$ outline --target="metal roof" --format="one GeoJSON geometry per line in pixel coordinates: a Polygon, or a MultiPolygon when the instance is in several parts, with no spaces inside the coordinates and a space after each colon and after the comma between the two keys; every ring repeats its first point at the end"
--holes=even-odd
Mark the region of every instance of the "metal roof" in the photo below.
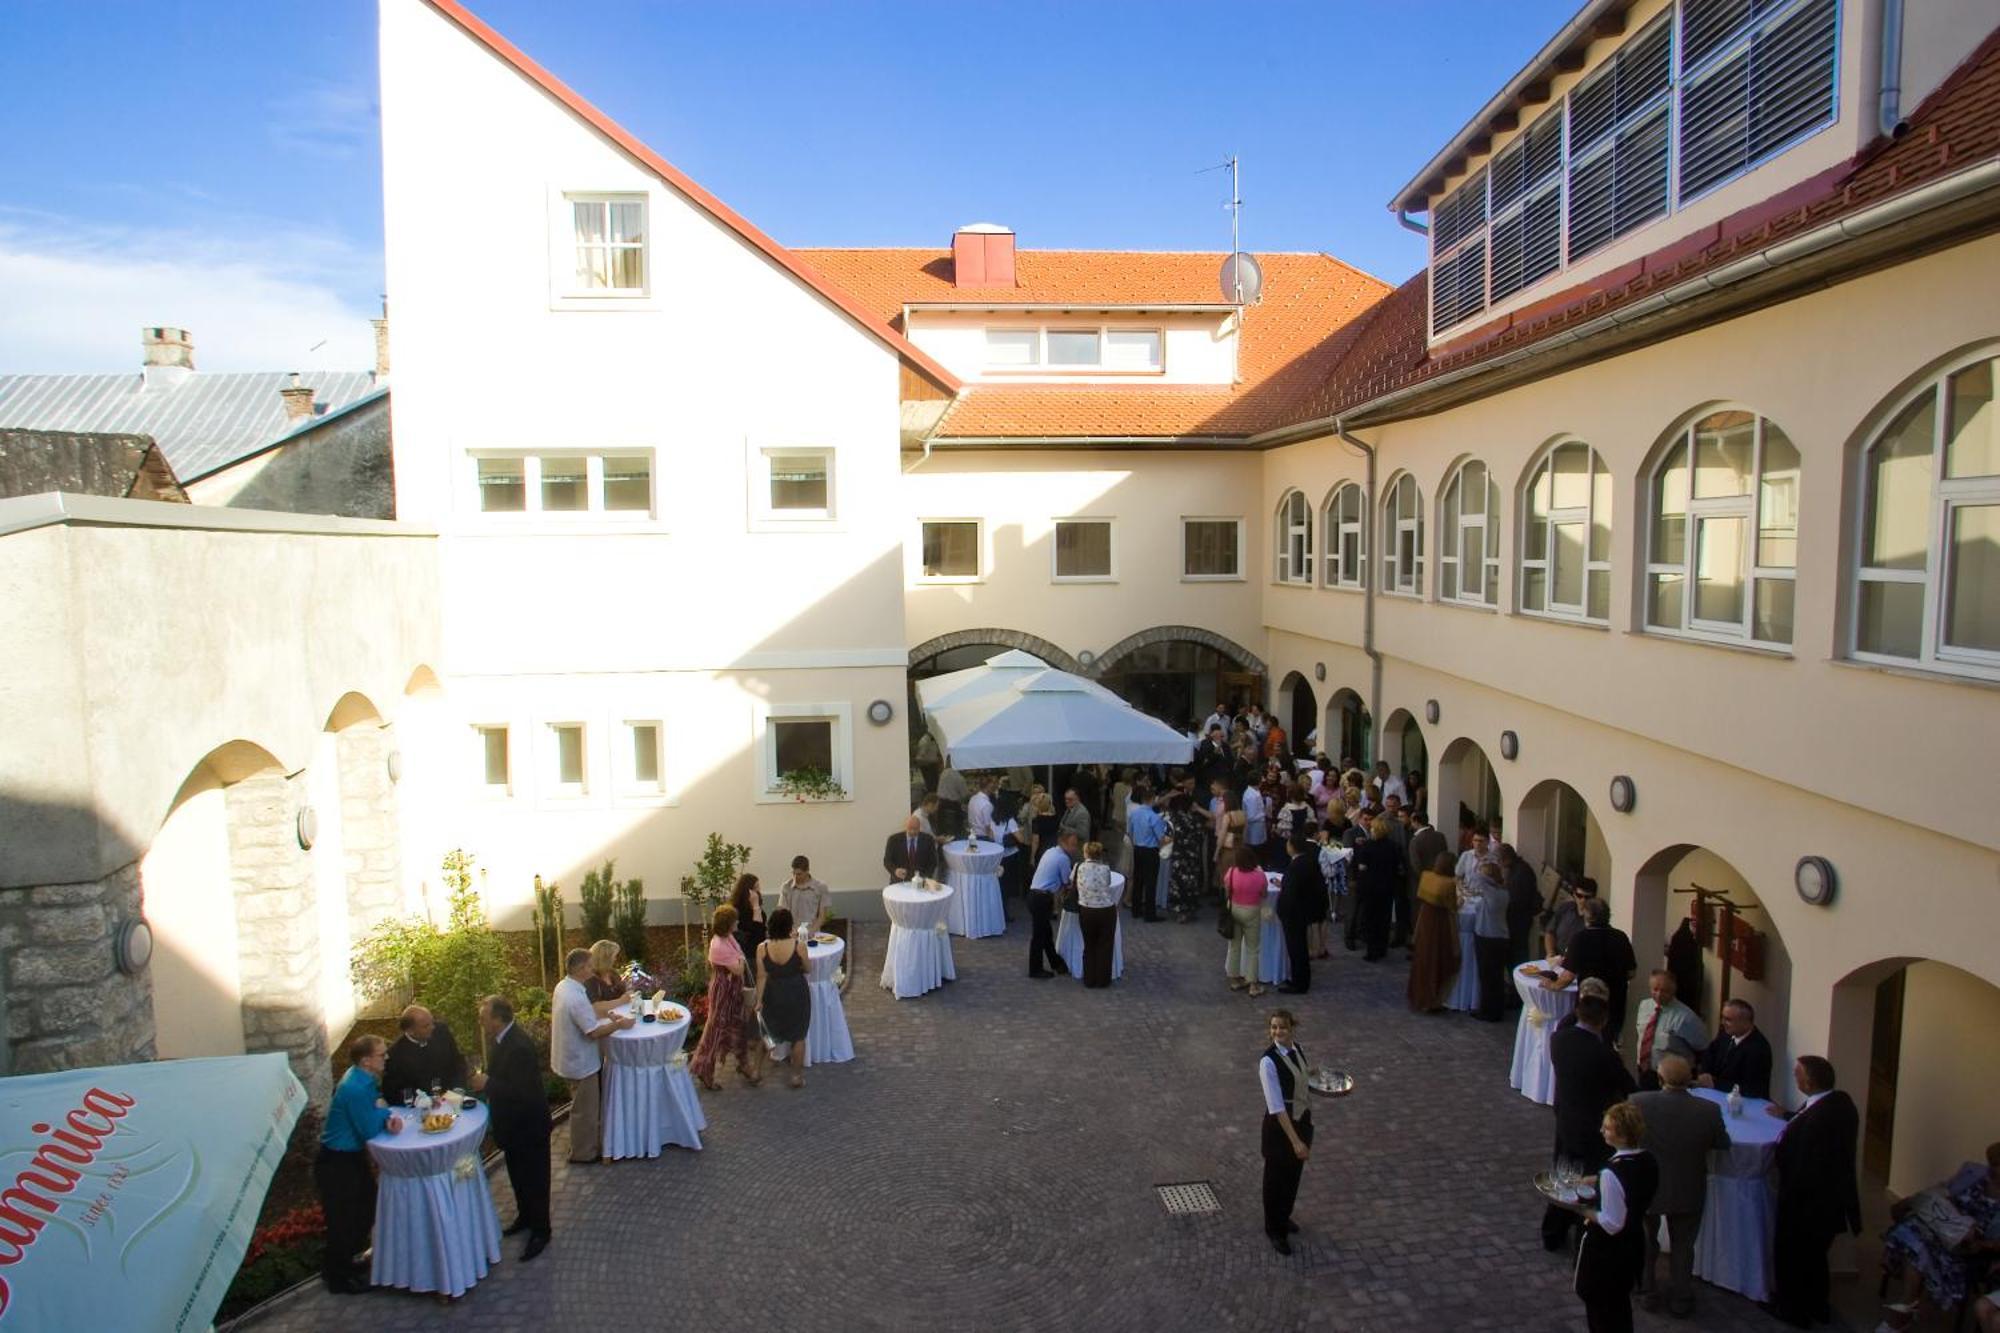
{"type": "Polygon", "coordinates": [[[189,372],[174,382],[148,384],[142,373],[0,375],[0,428],[149,435],[158,443],[179,479],[193,480],[230,464],[373,394],[379,386],[371,372],[305,372],[299,381],[315,388],[314,417],[303,421],[288,420],[279,391],[291,383],[288,372],[223,373],[189,372]]]}

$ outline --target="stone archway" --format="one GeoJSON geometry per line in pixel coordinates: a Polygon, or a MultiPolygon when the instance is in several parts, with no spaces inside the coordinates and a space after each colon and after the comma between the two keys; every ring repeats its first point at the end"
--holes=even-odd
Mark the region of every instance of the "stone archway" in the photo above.
{"type": "MultiPolygon", "coordinates": [[[[1725,858],[1697,844],[1676,844],[1652,854],[1636,873],[1629,919],[1622,923],[1644,968],[1657,966],[1673,934],[1689,917],[1696,887],[1722,894],[1745,909],[1739,918],[1743,927],[1756,933],[1754,978],[1732,965],[1726,977],[1728,997],[1752,1005],[1760,1027],[1772,1043],[1777,1071],[1790,1067],[1785,1048],[1790,1018],[1793,968],[1787,947],[1757,888],[1725,858]]],[[[1700,944],[1699,989],[1683,997],[1714,1031],[1723,997],[1725,980],[1718,940],[1718,915],[1711,914],[1696,932],[1700,944]]]]}
{"type": "Polygon", "coordinates": [[[1469,815],[1474,824],[1486,824],[1497,839],[1505,840],[1506,831],[1502,826],[1501,796],[1490,760],[1481,747],[1468,737],[1458,737],[1447,745],[1439,758],[1434,779],[1435,793],[1431,802],[1433,819],[1448,838],[1455,836],[1463,818],[1469,815]]]}
{"type": "Polygon", "coordinates": [[[1388,763],[1395,774],[1406,777],[1412,771],[1423,774],[1427,790],[1434,784],[1429,767],[1429,754],[1420,726],[1414,714],[1409,709],[1393,709],[1384,722],[1379,759],[1388,763]]]}
{"type": "Polygon", "coordinates": [[[1286,730],[1294,754],[1309,756],[1312,752],[1306,741],[1307,736],[1319,727],[1318,707],[1313,688],[1301,673],[1295,671],[1287,674],[1278,686],[1274,715],[1286,730]]]}
{"type": "Polygon", "coordinates": [[[991,645],[1001,649],[1016,649],[1030,653],[1057,669],[1078,674],[1090,674],[1072,655],[1044,638],[1019,631],[995,628],[977,628],[949,632],[916,645],[909,650],[908,663],[912,669],[932,657],[961,648],[991,645]]]}
{"type": "Polygon", "coordinates": [[[1321,747],[1344,770],[1350,766],[1371,767],[1373,757],[1373,724],[1362,695],[1352,688],[1342,688],[1335,691],[1327,703],[1321,734],[1321,747]]]}
{"type": "Polygon", "coordinates": [[[1130,635],[1107,648],[1091,665],[1088,674],[1100,677],[1123,658],[1145,647],[1168,642],[1194,643],[1213,650],[1237,663],[1241,670],[1261,677],[1268,676],[1268,668],[1262,659],[1228,638],[1208,630],[1187,626],[1159,626],[1130,635]]]}

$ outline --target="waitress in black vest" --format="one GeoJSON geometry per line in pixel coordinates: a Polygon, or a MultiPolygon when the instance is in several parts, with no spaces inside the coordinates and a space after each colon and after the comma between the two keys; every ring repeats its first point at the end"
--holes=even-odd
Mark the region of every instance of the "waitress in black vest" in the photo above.
{"type": "Polygon", "coordinates": [[[1644,1261],[1643,1228],[1659,1182],[1658,1164],[1652,1155],[1639,1147],[1645,1128],[1641,1112],[1629,1102],[1619,1102],[1606,1109],[1600,1130],[1613,1155],[1597,1176],[1597,1206],[1580,1205],[1585,1222],[1575,1273],[1575,1290],[1583,1301],[1590,1333],[1631,1333],[1633,1326],[1631,1297],[1644,1261]]]}
{"type": "Polygon", "coordinates": [[[1261,1144],[1264,1161],[1263,1192],[1265,1230],[1273,1248],[1283,1255],[1291,1255],[1289,1236],[1300,1229],[1291,1217],[1314,1132],[1308,1100],[1307,1065],[1302,1051],[1294,1042],[1295,1017],[1288,1009],[1272,1010],[1268,1025],[1270,1044],[1259,1061],[1259,1075],[1266,1111],[1262,1121],[1261,1144]]]}

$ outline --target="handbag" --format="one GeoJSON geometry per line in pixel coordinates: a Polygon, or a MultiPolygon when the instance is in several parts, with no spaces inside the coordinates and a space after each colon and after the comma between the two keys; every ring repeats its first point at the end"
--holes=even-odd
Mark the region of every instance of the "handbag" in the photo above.
{"type": "Polygon", "coordinates": [[[1233,916],[1232,907],[1226,897],[1219,909],[1217,924],[1218,934],[1225,939],[1233,939],[1236,931],[1236,924],[1233,916]]]}

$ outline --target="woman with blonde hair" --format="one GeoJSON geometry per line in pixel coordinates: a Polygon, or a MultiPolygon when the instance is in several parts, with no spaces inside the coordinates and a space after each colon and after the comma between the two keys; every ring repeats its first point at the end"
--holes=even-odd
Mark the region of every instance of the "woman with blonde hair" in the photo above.
{"type": "Polygon", "coordinates": [[[585,979],[585,988],[594,1012],[601,1017],[622,1004],[629,988],[618,973],[620,947],[615,941],[604,939],[596,942],[589,948],[591,972],[585,979]]]}
{"type": "Polygon", "coordinates": [[[734,935],[738,925],[737,909],[724,903],[715,909],[707,953],[710,975],[707,997],[707,1016],[702,1038],[689,1064],[690,1072],[710,1092],[721,1090],[713,1076],[718,1062],[734,1056],[739,1073],[753,1086],[762,1081],[754,1066],[761,1060],[761,1044],[749,1041],[745,1000],[746,959],[734,935]]]}
{"type": "Polygon", "coordinates": [[[1104,988],[1111,984],[1118,918],[1117,896],[1112,887],[1112,872],[1105,860],[1102,842],[1091,841],[1082,848],[1083,859],[1072,872],[1072,882],[1077,894],[1079,926],[1083,942],[1081,971],[1083,983],[1087,988],[1104,988]]]}
{"type": "Polygon", "coordinates": [[[1395,897],[1406,881],[1405,853],[1391,837],[1388,821],[1378,815],[1369,826],[1369,837],[1357,846],[1351,861],[1358,917],[1358,932],[1366,946],[1364,961],[1375,962],[1386,956],[1392,906],[1395,897]]]}
{"type": "Polygon", "coordinates": [[[1030,823],[1032,842],[1029,858],[1029,866],[1039,865],[1041,858],[1046,851],[1055,845],[1059,825],[1059,821],[1053,801],[1047,791],[1038,785],[1028,803],[1032,816],[1030,823]]]}
{"type": "Polygon", "coordinates": [[[1596,1176],[1596,1202],[1574,1205],[1586,1220],[1575,1269],[1574,1289],[1583,1300],[1590,1333],[1614,1333],[1632,1330],[1631,1295],[1643,1266],[1646,1215],[1658,1188],[1659,1168],[1652,1155],[1640,1147],[1645,1131],[1644,1118],[1630,1101],[1610,1105],[1601,1121],[1601,1135],[1614,1154],[1596,1176]]]}

